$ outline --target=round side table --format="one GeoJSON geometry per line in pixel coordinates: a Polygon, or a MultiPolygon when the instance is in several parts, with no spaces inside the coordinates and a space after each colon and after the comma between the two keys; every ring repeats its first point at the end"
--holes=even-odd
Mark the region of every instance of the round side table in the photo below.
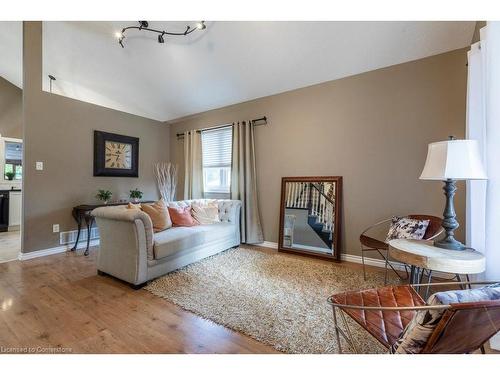
{"type": "Polygon", "coordinates": [[[411,285],[420,283],[420,270],[426,269],[432,271],[451,273],[457,275],[463,274],[468,275],[482,273],[485,269],[485,259],[484,255],[472,249],[460,250],[449,250],[440,248],[433,246],[433,241],[397,239],[389,241],[389,257],[399,262],[407,264],[411,266],[410,281],[411,285]]]}

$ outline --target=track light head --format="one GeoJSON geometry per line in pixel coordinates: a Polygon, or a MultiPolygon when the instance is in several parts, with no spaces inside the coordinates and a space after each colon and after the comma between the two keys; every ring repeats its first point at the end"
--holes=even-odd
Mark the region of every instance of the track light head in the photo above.
{"type": "Polygon", "coordinates": [[[204,21],[200,21],[202,22],[198,22],[196,25],[196,27],[198,30],[202,30],[206,29],[206,24],[205,26],[204,21]]]}
{"type": "Polygon", "coordinates": [[[158,43],[164,43],[164,40],[163,35],[165,34],[161,33],[163,34],[159,34],[158,37],[158,43]]]}
{"type": "Polygon", "coordinates": [[[143,28],[148,28],[149,24],[148,21],[139,21],[140,27],[143,28]]]}
{"type": "Polygon", "coordinates": [[[118,41],[118,42],[123,49],[124,47],[123,41],[125,37],[123,36],[119,38],[118,41]]]}

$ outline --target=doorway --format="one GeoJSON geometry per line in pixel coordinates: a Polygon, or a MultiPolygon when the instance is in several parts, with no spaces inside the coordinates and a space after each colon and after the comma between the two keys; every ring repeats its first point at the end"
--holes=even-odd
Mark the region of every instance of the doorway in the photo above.
{"type": "Polygon", "coordinates": [[[16,21],[1,21],[0,26],[0,54],[2,58],[0,62],[0,263],[18,259],[21,248],[22,198],[23,170],[23,121],[22,42],[22,22],[16,21]]]}

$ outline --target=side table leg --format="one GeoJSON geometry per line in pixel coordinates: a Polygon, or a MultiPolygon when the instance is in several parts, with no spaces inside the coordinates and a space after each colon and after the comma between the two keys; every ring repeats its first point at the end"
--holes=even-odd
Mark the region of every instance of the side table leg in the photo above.
{"type": "Polygon", "coordinates": [[[91,231],[94,220],[94,218],[92,217],[90,217],[86,219],[87,229],[87,242],[86,249],[84,253],[84,256],[88,256],[89,252],[89,248],[91,235],[91,231]]]}
{"type": "Polygon", "coordinates": [[[75,216],[75,218],[77,222],[78,227],[77,236],[74,246],[69,250],[71,251],[76,251],[77,247],[80,237],[81,229],[82,225],[82,221],[80,216],[75,216]]]}

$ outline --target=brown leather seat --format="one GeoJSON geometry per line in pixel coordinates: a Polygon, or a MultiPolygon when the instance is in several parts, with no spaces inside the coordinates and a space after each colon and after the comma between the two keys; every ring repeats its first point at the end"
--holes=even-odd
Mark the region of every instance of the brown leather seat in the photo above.
{"type": "MultiPolygon", "coordinates": [[[[397,307],[420,306],[425,305],[425,301],[419,296],[411,286],[407,285],[401,286],[387,286],[382,288],[359,291],[345,292],[333,295],[331,298],[334,303],[370,307],[397,307]]],[[[382,311],[374,310],[342,309],[346,313],[366,330],[386,347],[388,348],[395,343],[401,333],[415,315],[415,311],[382,311]]]]}
{"type": "MultiPolygon", "coordinates": [[[[364,230],[359,237],[361,246],[361,254],[362,258],[364,279],[366,280],[365,259],[364,253],[370,251],[376,251],[386,262],[386,269],[388,265],[396,275],[403,280],[406,280],[409,276],[407,267],[405,265],[406,274],[406,278],[400,275],[400,274],[389,261],[387,263],[388,251],[388,244],[382,240],[368,236],[367,233],[372,229],[382,225],[390,223],[392,219],[386,219],[371,226],[364,230]]],[[[424,235],[423,239],[428,240],[433,239],[439,235],[443,231],[441,218],[429,215],[412,214],[405,217],[418,220],[429,220],[429,224],[424,235]]]]}
{"type": "Polygon", "coordinates": [[[375,249],[388,250],[388,244],[384,242],[374,238],[366,236],[367,235],[362,235],[361,234],[360,239],[361,244],[369,248],[375,249]]]}

